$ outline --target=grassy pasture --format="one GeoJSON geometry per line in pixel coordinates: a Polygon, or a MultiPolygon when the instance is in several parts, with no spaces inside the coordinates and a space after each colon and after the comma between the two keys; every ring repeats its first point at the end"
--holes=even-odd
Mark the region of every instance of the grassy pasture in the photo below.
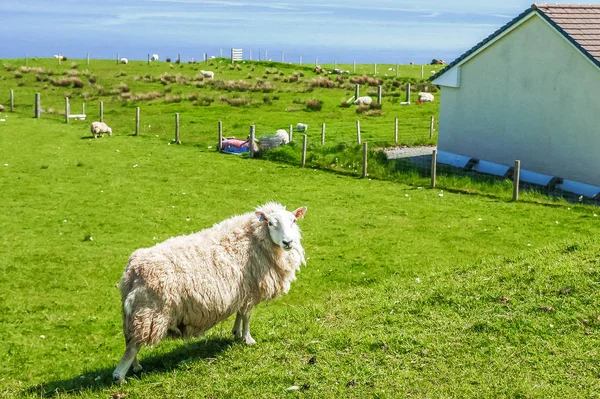
{"type": "MultiPolygon", "coordinates": [[[[357,114],[354,106],[343,108],[339,105],[354,95],[354,84],[349,81],[359,75],[339,75],[330,75],[332,87],[311,87],[311,80],[325,77],[314,73],[314,66],[305,66],[267,62],[248,62],[232,67],[226,59],[211,60],[208,64],[173,64],[132,61],[126,65],[116,65],[115,61],[95,60],[88,66],[85,60],[68,60],[59,66],[55,60],[28,59],[29,68],[43,68],[42,72],[21,70],[25,60],[4,60],[0,69],[0,101],[8,103],[9,90],[14,89],[18,111],[33,116],[34,92],[42,91],[42,109],[54,110],[54,114],[44,114],[42,117],[60,122],[64,120],[64,96],[70,97],[71,113],[79,113],[83,101],[89,117],[97,119],[99,114],[99,100],[105,103],[105,120],[118,134],[132,134],[135,129],[135,106],[141,106],[141,135],[158,135],[172,140],[174,133],[174,114],[178,112],[181,118],[181,137],[184,142],[203,145],[216,143],[218,121],[223,120],[225,136],[247,137],[250,124],[256,124],[257,136],[273,133],[278,129],[300,122],[309,124],[308,137],[310,142],[320,142],[321,124],[325,121],[327,142],[356,141],[356,119],[360,120],[363,140],[392,141],[394,136],[394,118],[399,117],[399,140],[406,145],[429,140],[429,118],[438,113],[438,102],[406,107],[398,104],[405,99],[404,83],[413,81],[413,103],[416,99],[414,83],[421,80],[413,73],[416,66],[402,65],[400,77],[377,75],[384,86],[382,116],[370,116],[357,114]],[[215,71],[215,80],[223,82],[220,87],[198,77],[202,69],[215,71]],[[64,87],[51,84],[71,77],[81,79],[81,87],[64,87]],[[309,111],[304,104],[309,99],[318,99],[323,103],[321,111],[309,111]],[[241,106],[228,105],[249,102],[241,106]],[[72,68],[73,61],[78,67],[72,68]],[[286,83],[290,78],[295,81],[286,83]]],[[[377,84],[373,82],[371,86],[361,85],[361,95],[369,94],[376,98],[377,84]]],[[[432,89],[433,85],[422,83],[432,89]]]]}
{"type": "MultiPolygon", "coordinates": [[[[122,391],[130,398],[161,397],[217,398],[240,397],[388,398],[403,397],[598,397],[600,313],[598,309],[599,250],[597,209],[580,205],[554,206],[503,201],[492,197],[458,194],[385,181],[362,179],[265,161],[215,154],[213,128],[221,117],[227,126],[242,122],[241,133],[252,120],[275,121],[290,113],[265,105],[236,108],[221,103],[199,108],[190,103],[145,102],[151,127],[132,138],[132,103],[105,95],[106,121],[116,129],[113,137],[89,139],[88,122],[63,123],[60,116],[44,114],[41,120],[32,119],[32,106],[24,100],[44,85],[28,75],[18,79],[3,69],[0,88],[6,92],[21,78],[26,82],[14,91],[26,93],[15,114],[2,113],[0,128],[0,191],[2,200],[0,262],[0,394],[4,397],[66,397],[105,398],[122,391]],[[168,341],[141,351],[142,372],[122,388],[111,385],[111,374],[124,349],[117,282],[132,250],[200,229],[269,200],[279,201],[292,207],[307,205],[310,211],[301,223],[308,262],[287,296],[256,308],[253,319],[254,348],[230,341],[231,320],[211,330],[207,337],[188,341],[168,341]],[[172,113],[179,111],[197,122],[184,124],[181,146],[169,145],[172,113]]],[[[114,79],[122,67],[105,62],[104,70],[95,72],[106,88],[133,73],[114,79]]],[[[332,100],[320,113],[299,111],[303,117],[341,113],[356,116],[354,109],[338,109],[332,100]]],[[[44,109],[61,102],[64,88],[42,91],[44,109]]],[[[156,76],[170,67],[155,63],[156,76]]],[[[298,93],[284,92],[279,93],[291,102],[298,93]]],[[[146,90],[131,81],[131,92],[146,90]]],[[[415,112],[428,109],[413,107],[397,111],[415,112]]],[[[183,84],[172,91],[190,89],[183,84]]],[[[93,102],[85,103],[90,114],[93,102]]]]}

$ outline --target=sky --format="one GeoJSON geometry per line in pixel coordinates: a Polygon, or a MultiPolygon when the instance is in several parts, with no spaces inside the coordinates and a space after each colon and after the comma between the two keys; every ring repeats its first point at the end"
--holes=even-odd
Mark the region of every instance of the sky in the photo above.
{"type": "MultiPolygon", "coordinates": [[[[85,58],[88,52],[91,58],[113,59],[118,55],[132,59],[146,59],[148,53],[174,58],[180,53],[183,61],[202,58],[203,54],[229,56],[231,47],[242,48],[246,58],[265,58],[281,61],[283,51],[284,61],[298,62],[301,55],[305,63],[314,62],[317,56],[320,63],[350,63],[354,61],[361,63],[426,63],[437,57],[450,62],[531,6],[532,2],[520,0],[340,0],[336,2],[324,0],[267,1],[263,0],[84,0],[0,0],[0,37],[7,38],[0,47],[0,58],[51,57],[55,54],[64,54],[71,58],[85,58]]],[[[577,1],[562,0],[561,3],[577,3],[577,1]]]]}

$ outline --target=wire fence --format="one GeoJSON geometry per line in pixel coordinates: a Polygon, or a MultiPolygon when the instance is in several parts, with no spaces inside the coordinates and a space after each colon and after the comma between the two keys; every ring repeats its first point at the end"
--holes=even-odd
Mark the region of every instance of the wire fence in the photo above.
{"type": "MultiPolygon", "coordinates": [[[[289,123],[286,127],[291,139],[289,144],[272,150],[258,152],[257,157],[354,176],[388,180],[420,187],[434,187],[438,189],[486,195],[504,199],[591,204],[600,206],[600,200],[595,194],[585,195],[567,190],[562,184],[562,179],[551,178],[542,183],[520,179],[515,186],[515,171],[519,169],[512,165],[504,165],[506,170],[503,174],[486,173],[477,167],[477,162],[469,162],[460,166],[452,165],[432,159],[437,139],[437,122],[433,116],[426,117],[413,115],[392,120],[358,116],[354,119],[342,118],[314,124],[305,132],[298,132],[294,123],[289,123]]],[[[14,101],[14,94],[11,89],[8,106],[12,110],[15,106],[32,109],[32,117],[54,118],[63,123],[82,123],[76,121],[79,117],[96,114],[91,120],[110,119],[114,116],[119,116],[120,125],[112,129],[122,134],[155,137],[167,140],[169,144],[182,143],[217,149],[219,137],[236,137],[247,139],[250,132],[250,125],[242,123],[216,123],[208,125],[205,121],[190,120],[178,112],[177,103],[173,104],[173,112],[147,115],[137,107],[127,105],[115,109],[114,105],[106,108],[101,101],[86,103],[80,100],[51,105],[47,109],[42,109],[37,95],[26,103],[14,101]],[[123,110],[131,115],[123,122],[123,110]]],[[[254,126],[254,136],[256,140],[270,135],[282,126],[266,124],[254,126]]]]}

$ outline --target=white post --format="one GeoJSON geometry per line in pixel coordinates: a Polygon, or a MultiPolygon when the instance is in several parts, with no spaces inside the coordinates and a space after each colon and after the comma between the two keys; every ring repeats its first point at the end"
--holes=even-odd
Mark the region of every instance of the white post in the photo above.
{"type": "Polygon", "coordinates": [[[302,55],[300,55],[299,60],[299,65],[302,66],[302,55]]]}
{"type": "Polygon", "coordinates": [[[361,139],[360,124],[360,120],[357,120],[356,122],[357,140],[358,144],[361,144],[361,139]]]}
{"type": "Polygon", "coordinates": [[[421,79],[425,78],[424,77],[424,65],[421,65],[421,79]]]}
{"type": "Polygon", "coordinates": [[[283,64],[284,60],[284,51],[282,51],[281,54],[281,61],[283,64]]]}
{"type": "Polygon", "coordinates": [[[324,122],[322,124],[321,142],[322,145],[324,145],[325,141],[325,136],[326,126],[324,122]]]}
{"type": "Polygon", "coordinates": [[[377,75],[377,65],[375,62],[374,67],[374,75],[377,75]]]}
{"type": "Polygon", "coordinates": [[[396,77],[400,76],[399,75],[398,68],[399,70],[399,64],[396,64],[396,77]]]}
{"type": "Polygon", "coordinates": [[[395,120],[394,137],[395,142],[397,145],[398,141],[398,119],[396,116],[395,120]]]}
{"type": "Polygon", "coordinates": [[[292,142],[293,140],[293,127],[291,123],[289,126],[289,141],[292,142]]]}
{"type": "Polygon", "coordinates": [[[353,73],[356,73],[356,61],[353,61],[353,73]]]}

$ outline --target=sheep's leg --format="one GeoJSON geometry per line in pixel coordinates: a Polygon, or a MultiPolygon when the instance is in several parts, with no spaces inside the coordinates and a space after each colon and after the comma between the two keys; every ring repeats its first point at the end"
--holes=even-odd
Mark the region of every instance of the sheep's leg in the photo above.
{"type": "Polygon", "coordinates": [[[239,312],[237,312],[235,321],[234,326],[232,332],[236,339],[242,339],[242,314],[239,312]]]}
{"type": "Polygon", "coordinates": [[[140,365],[139,361],[136,356],[133,361],[131,366],[134,373],[136,373],[142,370],[142,366],[140,365]]]}
{"type": "Polygon", "coordinates": [[[250,321],[251,310],[248,310],[248,311],[242,314],[242,322],[243,326],[242,339],[247,345],[252,345],[256,344],[256,341],[251,337],[250,332],[250,326],[249,319],[250,321]]]}
{"type": "Polygon", "coordinates": [[[139,367],[139,363],[137,363],[136,356],[140,349],[140,345],[137,345],[130,342],[127,345],[126,350],[120,362],[116,368],[113,373],[113,378],[119,385],[125,382],[125,376],[132,363],[136,362],[139,367]]]}

